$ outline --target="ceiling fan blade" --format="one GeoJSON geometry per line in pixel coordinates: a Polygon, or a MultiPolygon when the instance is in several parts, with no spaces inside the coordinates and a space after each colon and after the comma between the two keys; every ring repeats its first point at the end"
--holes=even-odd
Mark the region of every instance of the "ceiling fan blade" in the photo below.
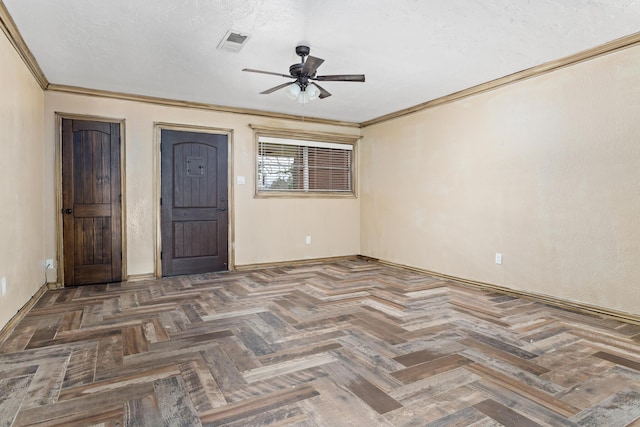
{"type": "Polygon", "coordinates": [[[310,76],[314,75],[317,69],[324,61],[325,60],[315,57],[311,56],[307,56],[304,65],[302,69],[302,73],[308,75],[306,76],[310,76]]]}
{"type": "Polygon", "coordinates": [[[365,76],[362,74],[350,74],[348,75],[331,75],[317,76],[313,78],[313,80],[322,81],[342,81],[361,82],[365,82],[365,76]]]}
{"type": "Polygon", "coordinates": [[[273,72],[258,70],[245,68],[241,71],[257,73],[272,75],[274,75],[289,78],[295,78],[294,76],[273,72]]]}
{"type": "Polygon", "coordinates": [[[323,99],[332,95],[331,94],[331,93],[326,90],[319,85],[315,83],[310,83],[317,87],[320,91],[319,99],[323,99]]]}
{"type": "Polygon", "coordinates": [[[288,82],[271,88],[264,91],[260,92],[260,94],[269,94],[274,92],[278,90],[286,87],[292,84],[295,84],[295,82],[288,82]]]}

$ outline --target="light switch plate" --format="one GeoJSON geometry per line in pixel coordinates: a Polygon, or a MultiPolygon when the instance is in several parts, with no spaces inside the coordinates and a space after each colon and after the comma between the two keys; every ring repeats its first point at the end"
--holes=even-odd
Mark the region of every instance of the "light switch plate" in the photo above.
{"type": "Polygon", "coordinates": [[[244,185],[245,183],[245,176],[237,176],[237,184],[240,185],[244,185]]]}

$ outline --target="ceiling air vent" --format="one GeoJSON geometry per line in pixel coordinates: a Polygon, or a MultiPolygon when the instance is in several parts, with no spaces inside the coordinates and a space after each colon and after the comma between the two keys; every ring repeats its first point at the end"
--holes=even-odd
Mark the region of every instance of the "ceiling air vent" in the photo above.
{"type": "Polygon", "coordinates": [[[251,35],[232,30],[229,30],[225,35],[219,44],[217,48],[233,52],[239,52],[246,43],[251,35]]]}

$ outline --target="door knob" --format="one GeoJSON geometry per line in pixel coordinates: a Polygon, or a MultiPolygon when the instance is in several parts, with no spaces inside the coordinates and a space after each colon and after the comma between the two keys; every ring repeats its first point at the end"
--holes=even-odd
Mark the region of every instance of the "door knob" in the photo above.
{"type": "Polygon", "coordinates": [[[74,211],[70,208],[68,208],[64,211],[68,214],[70,214],[74,211]]]}

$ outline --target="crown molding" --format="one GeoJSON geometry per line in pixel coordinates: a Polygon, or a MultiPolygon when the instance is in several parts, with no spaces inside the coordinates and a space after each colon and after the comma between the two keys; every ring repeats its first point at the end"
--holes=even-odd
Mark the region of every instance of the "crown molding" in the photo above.
{"type": "Polygon", "coordinates": [[[26,44],[4,4],[2,0],[0,0],[0,27],[23,61],[38,83],[43,90],[46,90],[49,84],[47,79],[33,55],[26,44]]]}
{"type": "Polygon", "coordinates": [[[438,98],[401,110],[391,113],[360,123],[361,127],[367,127],[445,104],[506,86],[527,79],[535,77],[569,66],[592,59],[640,44],[640,32],[632,34],[560,59],[552,61],[536,66],[499,78],[438,98]]]}
{"type": "Polygon", "coordinates": [[[122,100],[140,102],[165,106],[197,109],[209,111],[257,116],[277,119],[292,120],[323,124],[360,128],[359,123],[350,122],[308,117],[243,108],[230,107],[211,104],[177,100],[164,98],[110,91],[55,84],[49,84],[46,90],[70,94],[81,95],[122,100]]]}

